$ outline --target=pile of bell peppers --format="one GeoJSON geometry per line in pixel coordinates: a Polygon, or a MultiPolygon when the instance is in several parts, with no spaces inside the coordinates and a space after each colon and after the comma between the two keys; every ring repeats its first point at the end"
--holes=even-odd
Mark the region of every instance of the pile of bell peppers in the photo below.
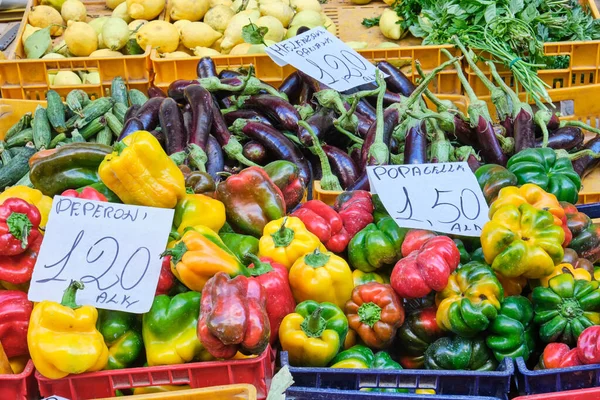
{"type": "Polygon", "coordinates": [[[330,368],[492,370],[507,357],[521,357],[543,368],[600,363],[600,287],[594,265],[600,258],[600,228],[562,196],[537,185],[528,182],[521,164],[538,160],[532,155],[512,162],[508,168],[487,165],[476,177],[485,180],[484,194],[489,203],[489,222],[484,225],[480,238],[453,237],[431,231],[403,228],[388,214],[376,195],[361,190],[342,192],[331,206],[319,200],[291,203],[285,182],[304,185],[293,163],[280,160],[263,167],[252,166],[215,180],[207,173],[177,165],[148,131],[138,131],[117,142],[94,169],[98,182],[53,193],[24,186],[10,187],[0,195],[0,322],[0,341],[8,357],[30,357],[40,374],[52,380],[84,372],[254,357],[277,347],[286,352],[292,366],[330,368]],[[87,199],[175,209],[171,233],[162,256],[162,266],[151,310],[142,315],[99,309],[78,303],[77,292],[85,289],[81,282],[65,283],[63,302],[29,303],[26,293],[45,230],[53,197],[57,194],[87,199]]]}

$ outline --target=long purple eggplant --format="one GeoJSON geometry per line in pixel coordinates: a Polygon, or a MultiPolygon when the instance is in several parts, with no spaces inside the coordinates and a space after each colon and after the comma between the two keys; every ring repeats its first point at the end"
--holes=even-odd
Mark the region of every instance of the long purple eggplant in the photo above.
{"type": "Polygon", "coordinates": [[[184,100],[184,89],[191,85],[198,85],[198,80],[189,80],[179,79],[181,80],[176,80],[171,83],[168,88],[168,96],[174,99],[179,102],[184,100]]]}
{"type": "Polygon", "coordinates": [[[257,111],[253,110],[245,109],[241,109],[233,111],[223,114],[224,119],[227,125],[228,126],[232,126],[236,119],[248,119],[248,120],[252,119],[267,125],[272,126],[272,125],[269,119],[265,117],[257,111]]]}
{"type": "Polygon", "coordinates": [[[213,137],[209,135],[207,142],[206,152],[207,160],[205,167],[207,172],[215,181],[219,181],[219,177],[218,173],[224,171],[225,158],[222,150],[217,140],[213,137]]]}
{"type": "Polygon", "coordinates": [[[251,96],[244,101],[242,108],[253,109],[261,112],[262,113],[273,122],[274,126],[280,129],[290,131],[295,133],[298,129],[298,122],[300,119],[300,115],[293,105],[279,97],[261,94],[262,95],[257,95],[251,96]]]}
{"type": "Polygon", "coordinates": [[[390,91],[401,94],[406,97],[410,95],[417,88],[407,76],[401,71],[387,61],[380,61],[377,65],[378,69],[389,75],[385,80],[388,87],[390,91]]]}
{"type": "Polygon", "coordinates": [[[170,98],[165,98],[160,106],[159,115],[161,130],[165,137],[165,142],[167,153],[170,155],[177,152],[185,151],[187,143],[187,133],[184,122],[183,116],[176,101],[170,98]]]}
{"type": "Polygon", "coordinates": [[[165,98],[156,97],[149,99],[143,104],[135,115],[135,118],[141,121],[143,125],[143,129],[149,131],[154,129],[158,126],[159,122],[159,113],[160,107],[165,98]]]}
{"type": "Polygon", "coordinates": [[[166,138],[164,133],[160,130],[153,130],[149,132],[156,138],[163,149],[166,149],[166,138]]]}
{"type": "Polygon", "coordinates": [[[478,123],[476,129],[480,150],[486,162],[506,166],[507,161],[507,157],[504,153],[495,134],[492,123],[486,120],[483,116],[479,116],[478,123]]]}
{"type": "Polygon", "coordinates": [[[409,127],[405,140],[404,157],[404,164],[418,164],[427,163],[427,136],[426,125],[424,121],[420,121],[409,127]]]}
{"type": "Polygon", "coordinates": [[[152,86],[148,89],[148,94],[149,98],[159,97],[163,97],[163,98],[167,97],[163,90],[154,85],[150,85],[152,86]]]}
{"type": "MultiPolygon", "coordinates": [[[[384,100],[383,98],[384,106],[388,106],[397,103],[401,102],[403,96],[399,94],[390,91],[386,91],[384,95],[384,100]]],[[[368,102],[373,106],[377,105],[376,104],[377,98],[376,96],[371,96],[367,98],[368,102]]]]}
{"type": "Polygon", "coordinates": [[[236,71],[230,70],[222,70],[218,75],[219,79],[223,79],[239,77],[243,75],[242,73],[236,71]]]}
{"type": "Polygon", "coordinates": [[[198,78],[216,77],[217,75],[216,67],[212,58],[208,57],[202,57],[199,61],[197,65],[197,74],[198,78]]]}
{"type": "Polygon", "coordinates": [[[297,165],[300,170],[299,176],[303,179],[305,183],[310,182],[310,170],[307,162],[302,153],[291,141],[275,128],[266,125],[258,122],[249,121],[242,129],[242,133],[252,140],[261,143],[270,153],[276,159],[287,160],[297,165]]]}
{"type": "MultiPolygon", "coordinates": [[[[581,178],[600,163],[600,158],[595,158],[591,156],[584,156],[572,162],[574,170],[577,172],[581,178]]],[[[600,135],[591,140],[585,144],[584,149],[590,150],[596,154],[600,156],[600,135]]]]}
{"type": "MultiPolygon", "coordinates": [[[[399,110],[394,107],[385,109],[383,116],[384,123],[383,132],[383,142],[389,146],[391,135],[399,120],[399,110]]],[[[364,142],[361,151],[361,162],[358,169],[363,170],[368,163],[368,157],[370,146],[374,143],[376,134],[377,123],[375,121],[369,129],[364,139],[364,142]]]]}
{"type": "Polygon", "coordinates": [[[122,140],[126,137],[137,131],[144,130],[144,127],[141,121],[135,118],[131,118],[125,123],[121,132],[119,136],[118,141],[122,140]]]}
{"type": "MultiPolygon", "coordinates": [[[[335,113],[332,109],[323,107],[316,112],[306,120],[317,137],[321,140],[328,131],[334,128],[334,123],[335,113]]],[[[312,146],[312,140],[311,136],[305,128],[299,126],[297,135],[300,141],[306,146],[312,146]]]]}
{"type": "Polygon", "coordinates": [[[370,122],[374,122],[376,119],[376,110],[374,106],[373,106],[364,99],[360,99],[358,103],[356,110],[357,114],[362,114],[366,118],[370,120],[370,122]]]}
{"type": "Polygon", "coordinates": [[[124,123],[125,123],[130,119],[135,117],[141,106],[142,105],[137,104],[133,104],[135,105],[130,106],[124,116],[124,123]]]}
{"type": "Polygon", "coordinates": [[[284,80],[280,86],[278,90],[283,93],[287,96],[290,103],[296,104],[299,98],[300,94],[302,90],[303,83],[302,79],[297,71],[295,71],[284,80]]]}
{"type": "Polygon", "coordinates": [[[514,118],[514,126],[513,135],[515,142],[515,154],[525,149],[535,147],[535,129],[533,115],[529,110],[523,107],[514,118]]]}
{"type": "Polygon", "coordinates": [[[313,98],[314,92],[309,85],[308,85],[303,82],[299,97],[296,103],[300,105],[309,104],[315,107],[319,105],[318,104],[313,98]]]}
{"type": "Polygon", "coordinates": [[[211,93],[200,85],[190,85],[184,89],[184,95],[187,102],[191,106],[192,118],[191,128],[189,135],[188,142],[199,146],[202,150],[206,150],[207,141],[212,128],[213,118],[213,114],[212,110],[213,104],[211,93]]]}
{"type": "MultiPolygon", "coordinates": [[[[584,135],[582,130],[577,127],[564,127],[558,129],[551,133],[549,135],[547,146],[554,149],[563,149],[569,151],[580,147],[584,141],[584,135]]],[[[543,138],[538,138],[536,141],[536,147],[541,147],[543,142],[543,138]]]]}
{"type": "Polygon", "coordinates": [[[328,145],[322,145],[322,149],[326,154],[332,169],[332,172],[339,178],[341,186],[345,189],[353,184],[358,179],[358,170],[351,157],[344,151],[336,147],[328,145]]]}
{"type": "Polygon", "coordinates": [[[362,190],[370,190],[370,186],[367,174],[365,169],[364,173],[363,171],[353,184],[346,188],[347,191],[362,190]]]}
{"type": "Polygon", "coordinates": [[[243,154],[243,147],[231,133],[225,120],[215,101],[212,101],[212,118],[211,135],[216,138],[225,153],[232,159],[234,159],[246,166],[254,166],[256,163],[246,158],[243,154]]]}

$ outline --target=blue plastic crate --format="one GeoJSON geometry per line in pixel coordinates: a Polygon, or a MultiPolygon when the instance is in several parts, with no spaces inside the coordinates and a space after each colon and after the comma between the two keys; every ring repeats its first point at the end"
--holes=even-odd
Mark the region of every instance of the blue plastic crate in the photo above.
{"type": "Polygon", "coordinates": [[[296,367],[290,366],[287,352],[281,351],[281,366],[288,365],[295,382],[295,387],[347,390],[355,391],[364,388],[404,388],[413,391],[417,389],[433,389],[438,394],[443,395],[476,396],[486,396],[498,399],[507,399],[514,371],[514,366],[511,359],[506,359],[501,363],[496,371],[461,371],[404,369],[400,370],[380,370],[296,367]]]}
{"type": "Polygon", "coordinates": [[[435,395],[427,394],[414,394],[376,393],[329,389],[320,389],[291,386],[286,393],[286,400],[372,400],[375,398],[389,400],[402,400],[406,399],[417,400],[498,400],[492,397],[472,396],[435,395]]]}
{"type": "Polygon", "coordinates": [[[516,358],[517,370],[517,386],[520,393],[528,395],[555,392],[596,387],[600,386],[600,365],[596,364],[564,368],[540,370],[530,370],[522,358],[516,358]]]}
{"type": "Polygon", "coordinates": [[[584,204],[578,205],[576,206],[578,210],[579,211],[586,214],[589,217],[593,219],[598,218],[600,218],[600,203],[592,203],[588,204],[584,204]]]}

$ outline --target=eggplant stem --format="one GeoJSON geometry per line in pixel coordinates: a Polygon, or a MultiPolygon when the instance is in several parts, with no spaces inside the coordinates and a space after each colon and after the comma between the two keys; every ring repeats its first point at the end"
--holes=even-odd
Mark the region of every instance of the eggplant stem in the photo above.
{"type": "MultiPolygon", "coordinates": [[[[462,43],[457,36],[453,36],[452,39],[454,43],[461,51],[465,56],[465,58],[470,66],[474,72],[489,90],[492,91],[496,88],[492,81],[490,81],[476,64],[472,58],[468,55],[468,51],[462,43]]],[[[446,49],[442,49],[442,51],[446,51],[450,54],[446,49]]]]}
{"type": "Polygon", "coordinates": [[[575,153],[568,153],[566,150],[562,149],[555,150],[557,157],[562,158],[567,158],[571,160],[572,161],[585,157],[600,158],[600,153],[597,153],[590,149],[586,149],[579,151],[575,153]]]}
{"type": "Polygon", "coordinates": [[[364,139],[360,138],[353,134],[349,131],[340,126],[339,120],[334,120],[334,126],[339,132],[347,137],[355,143],[357,143],[362,145],[364,143],[364,139]]]}
{"type": "Polygon", "coordinates": [[[600,135],[600,129],[596,128],[593,127],[581,121],[569,120],[565,121],[561,121],[560,126],[561,128],[567,126],[572,126],[581,128],[597,135],[600,135]]]}
{"type": "Polygon", "coordinates": [[[388,163],[389,157],[389,149],[383,140],[384,130],[383,103],[386,87],[385,81],[377,69],[376,72],[376,79],[377,83],[380,87],[380,91],[377,98],[376,109],[376,131],[374,140],[369,149],[367,159],[373,157],[376,165],[384,165],[388,163]]]}
{"type": "Polygon", "coordinates": [[[318,138],[308,123],[301,120],[297,123],[308,132],[312,138],[313,144],[310,149],[313,154],[317,155],[320,161],[322,171],[321,184],[322,188],[326,190],[337,191],[344,191],[340,184],[338,177],[333,173],[326,154],[321,147],[318,138]]]}

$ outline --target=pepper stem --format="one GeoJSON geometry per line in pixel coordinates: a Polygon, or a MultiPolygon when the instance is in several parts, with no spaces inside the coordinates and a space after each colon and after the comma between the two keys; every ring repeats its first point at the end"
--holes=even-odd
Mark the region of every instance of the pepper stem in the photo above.
{"type": "Polygon", "coordinates": [[[28,238],[30,233],[33,226],[26,214],[13,212],[9,216],[6,221],[10,234],[17,239],[21,241],[21,245],[22,249],[26,249],[28,245],[28,238]]]}
{"type": "Polygon", "coordinates": [[[244,255],[244,259],[249,260],[253,263],[253,268],[248,268],[248,271],[251,276],[259,276],[267,273],[273,271],[272,265],[268,262],[261,261],[258,256],[252,253],[248,253],[244,255]]]}
{"type": "Polygon", "coordinates": [[[381,307],[373,302],[363,303],[358,309],[358,314],[360,322],[364,323],[372,328],[375,324],[375,323],[379,321],[381,317],[381,307]]]}
{"type": "Polygon", "coordinates": [[[180,262],[183,256],[187,251],[187,247],[183,241],[179,241],[173,248],[165,250],[160,256],[163,257],[170,255],[172,257],[171,261],[176,265],[180,262]]]}
{"type": "Polygon", "coordinates": [[[313,253],[310,253],[304,256],[304,262],[309,266],[313,268],[318,268],[322,267],[327,264],[330,258],[330,255],[321,252],[317,246],[313,253]]]}
{"type": "Polygon", "coordinates": [[[65,290],[61,301],[61,305],[68,307],[72,309],[76,309],[80,307],[80,306],[76,304],[76,294],[77,290],[81,290],[84,289],[84,284],[79,281],[71,281],[67,289],[65,290]]]}
{"type": "Polygon", "coordinates": [[[117,152],[118,155],[121,155],[122,151],[128,146],[121,141],[117,141],[113,146],[113,150],[117,152]]]}
{"type": "Polygon", "coordinates": [[[312,314],[307,317],[303,321],[300,326],[303,332],[309,337],[317,338],[321,336],[326,327],[326,323],[325,319],[321,315],[322,311],[322,307],[317,307],[312,314]]]}
{"type": "Polygon", "coordinates": [[[282,224],[278,231],[271,235],[272,238],[276,247],[288,247],[294,239],[295,234],[292,229],[286,227],[288,217],[284,217],[282,224]]]}
{"type": "Polygon", "coordinates": [[[310,148],[311,152],[318,156],[321,166],[322,172],[321,183],[321,187],[326,190],[335,191],[342,191],[343,189],[340,184],[337,176],[333,174],[332,170],[327,157],[320,144],[318,138],[308,123],[304,121],[299,121],[297,124],[307,130],[311,137],[313,144],[310,148]]]}

